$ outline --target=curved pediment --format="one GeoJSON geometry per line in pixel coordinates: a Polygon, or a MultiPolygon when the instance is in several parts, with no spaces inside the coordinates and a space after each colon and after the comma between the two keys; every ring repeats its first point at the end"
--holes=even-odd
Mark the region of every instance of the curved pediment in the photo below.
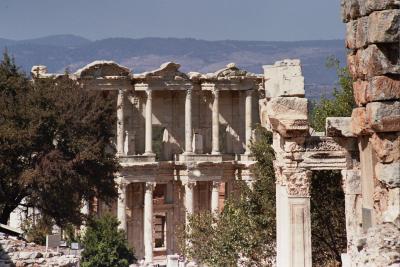
{"type": "Polygon", "coordinates": [[[189,80],[189,78],[186,74],[179,71],[179,69],[181,65],[177,63],[171,62],[166,62],[161,65],[158,69],[148,72],[143,73],[138,75],[138,78],[152,79],[152,78],[156,79],[169,80],[189,80]]]}
{"type": "Polygon", "coordinates": [[[244,70],[239,69],[236,65],[235,63],[230,63],[224,68],[215,72],[214,74],[216,78],[225,78],[232,77],[230,78],[237,77],[241,77],[250,76],[248,72],[244,70]]]}
{"type": "Polygon", "coordinates": [[[95,78],[116,77],[126,77],[128,76],[132,73],[129,69],[118,64],[113,61],[95,61],[91,63],[78,70],[75,74],[77,77],[82,78],[95,78]]]}

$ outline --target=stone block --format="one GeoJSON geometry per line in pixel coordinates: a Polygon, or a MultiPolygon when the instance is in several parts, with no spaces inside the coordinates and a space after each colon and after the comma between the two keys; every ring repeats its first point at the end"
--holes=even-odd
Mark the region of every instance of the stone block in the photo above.
{"type": "Polygon", "coordinates": [[[396,161],[389,164],[378,163],[375,167],[375,171],[377,175],[378,180],[385,184],[387,187],[392,188],[400,187],[400,161],[396,161]]]}
{"type": "Polygon", "coordinates": [[[360,170],[342,170],[341,172],[343,179],[343,181],[344,193],[348,195],[357,195],[361,194],[361,183],[360,174],[361,176],[360,170]]]}
{"type": "Polygon", "coordinates": [[[369,18],[367,17],[362,17],[357,20],[356,37],[356,48],[361,48],[366,46],[368,41],[368,34],[369,30],[368,27],[369,23],[369,18]]]}
{"type": "Polygon", "coordinates": [[[354,19],[358,18],[360,15],[360,8],[359,1],[357,0],[341,0],[341,14],[343,22],[347,22],[354,19]]]}
{"type": "Polygon", "coordinates": [[[369,84],[368,81],[358,80],[354,82],[353,83],[353,92],[355,101],[358,106],[365,106],[367,102],[366,98],[366,94],[368,89],[369,84]]]}
{"type": "Polygon", "coordinates": [[[384,212],[383,217],[383,222],[389,223],[393,223],[399,227],[400,227],[400,188],[392,188],[394,189],[389,189],[388,198],[388,206],[386,211],[384,212]]]}
{"type": "Polygon", "coordinates": [[[393,132],[400,131],[400,101],[388,101],[384,102],[376,102],[368,103],[366,107],[366,120],[369,127],[376,132],[393,132]]]}
{"type": "Polygon", "coordinates": [[[360,15],[364,16],[369,14],[374,11],[384,10],[389,9],[395,9],[400,7],[400,1],[398,0],[362,0],[364,1],[359,1],[359,9],[360,15]]]}
{"type": "Polygon", "coordinates": [[[351,117],[328,117],[326,120],[326,135],[332,137],[355,137],[351,129],[351,117]]]}
{"type": "Polygon", "coordinates": [[[356,35],[358,22],[357,20],[353,20],[346,23],[346,38],[345,42],[346,44],[346,48],[351,49],[356,49],[356,35]]]}
{"type": "Polygon", "coordinates": [[[399,9],[393,9],[391,10],[377,11],[370,14],[368,18],[368,43],[397,43],[398,46],[399,38],[400,11],[399,9]]]}
{"type": "Polygon", "coordinates": [[[390,163],[394,161],[400,161],[400,132],[395,133],[377,133],[373,134],[370,140],[375,152],[379,162],[386,163],[390,163]]]}
{"type": "Polygon", "coordinates": [[[368,134],[369,131],[368,130],[366,118],[366,110],[364,107],[360,107],[358,108],[354,108],[352,113],[351,120],[351,129],[353,133],[354,134],[358,136],[359,135],[363,135],[368,134]]]}
{"type": "Polygon", "coordinates": [[[398,44],[384,44],[378,45],[374,44],[369,46],[365,49],[359,49],[356,54],[352,54],[348,55],[348,60],[349,70],[353,77],[355,79],[359,78],[365,80],[370,77],[383,75],[388,74],[400,74],[400,58],[397,54],[400,52],[400,48],[398,44]]]}
{"type": "Polygon", "coordinates": [[[304,97],[305,93],[304,88],[304,78],[302,75],[300,60],[288,60],[278,61],[273,65],[269,65],[263,66],[264,70],[265,84],[266,97],[269,98],[285,96],[289,96],[290,97],[295,96],[304,97]]]}
{"type": "Polygon", "coordinates": [[[308,116],[307,112],[308,100],[304,98],[292,97],[276,97],[267,102],[267,106],[266,111],[267,111],[268,121],[272,129],[278,132],[282,135],[286,137],[303,136],[308,134],[308,116]]]}
{"type": "Polygon", "coordinates": [[[395,76],[391,77],[385,76],[377,76],[370,79],[369,85],[367,88],[365,97],[367,102],[383,101],[390,100],[400,100],[400,76],[395,77],[395,76]]]}

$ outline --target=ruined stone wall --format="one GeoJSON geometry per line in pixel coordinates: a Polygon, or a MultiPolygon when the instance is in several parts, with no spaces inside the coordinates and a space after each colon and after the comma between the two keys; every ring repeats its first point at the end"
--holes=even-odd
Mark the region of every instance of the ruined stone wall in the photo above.
{"type": "Polygon", "coordinates": [[[351,124],[353,133],[358,137],[360,156],[361,180],[361,193],[362,199],[361,216],[362,232],[358,237],[349,253],[351,257],[351,266],[394,266],[391,264],[400,264],[400,56],[399,30],[400,20],[399,0],[342,0],[342,17],[346,25],[346,46],[349,50],[348,59],[349,70],[354,80],[353,89],[357,107],[353,110],[351,124]]]}

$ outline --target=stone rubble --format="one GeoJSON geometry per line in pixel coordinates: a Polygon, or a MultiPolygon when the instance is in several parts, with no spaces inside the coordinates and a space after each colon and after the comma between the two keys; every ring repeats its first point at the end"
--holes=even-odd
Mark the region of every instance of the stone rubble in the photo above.
{"type": "Polygon", "coordinates": [[[50,250],[46,253],[45,247],[37,245],[34,243],[30,243],[20,240],[15,239],[11,237],[5,237],[4,235],[0,235],[0,267],[37,267],[41,266],[46,267],[75,267],[79,266],[79,257],[74,255],[65,255],[61,252],[50,250]]]}

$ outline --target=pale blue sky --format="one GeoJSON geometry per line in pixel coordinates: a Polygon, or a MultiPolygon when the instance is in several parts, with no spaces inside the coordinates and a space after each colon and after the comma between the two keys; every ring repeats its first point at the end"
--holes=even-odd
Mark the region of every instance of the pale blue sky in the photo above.
{"type": "Polygon", "coordinates": [[[227,39],[242,40],[267,40],[272,41],[291,40],[344,39],[344,26],[340,18],[340,0],[187,0],[0,0],[0,38],[25,39],[56,34],[76,34],[93,40],[111,37],[128,37],[132,38],[153,37],[189,37],[210,40],[223,40],[227,39]]]}

